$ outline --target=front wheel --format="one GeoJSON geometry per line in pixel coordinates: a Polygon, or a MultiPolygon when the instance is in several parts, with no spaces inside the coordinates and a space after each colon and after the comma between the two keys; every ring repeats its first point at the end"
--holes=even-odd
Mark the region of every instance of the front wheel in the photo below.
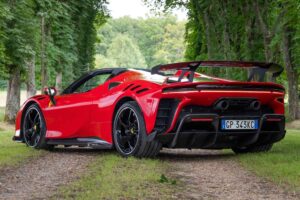
{"type": "Polygon", "coordinates": [[[245,147],[237,147],[231,149],[237,154],[250,153],[265,152],[270,151],[273,145],[272,142],[271,144],[267,144],[255,146],[245,147]]]}
{"type": "Polygon", "coordinates": [[[161,143],[155,140],[151,141],[147,141],[147,136],[145,128],[145,123],[140,109],[137,103],[133,101],[123,104],[118,110],[114,118],[113,129],[113,137],[115,146],[118,152],[123,156],[128,157],[126,156],[147,157],[152,157],[156,156],[159,152],[161,148],[161,143]]]}
{"type": "Polygon", "coordinates": [[[54,145],[48,145],[46,142],[45,133],[46,135],[46,127],[44,118],[42,112],[37,104],[32,104],[26,111],[23,120],[22,125],[23,139],[27,146],[38,149],[45,149],[49,150],[53,149],[54,145]]]}

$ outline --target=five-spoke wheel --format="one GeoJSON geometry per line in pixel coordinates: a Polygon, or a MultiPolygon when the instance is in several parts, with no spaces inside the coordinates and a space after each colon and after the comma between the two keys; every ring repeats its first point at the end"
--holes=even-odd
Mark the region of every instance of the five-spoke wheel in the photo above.
{"type": "Polygon", "coordinates": [[[118,114],[116,124],[116,139],[120,149],[126,154],[130,154],[135,149],[139,136],[139,124],[136,113],[133,109],[129,107],[124,107],[118,114]]]}
{"type": "Polygon", "coordinates": [[[48,145],[46,144],[45,137],[46,130],[45,123],[42,113],[38,105],[34,104],[30,106],[29,106],[24,115],[22,125],[22,130],[24,142],[30,147],[37,148],[49,149],[53,147],[54,146],[48,145]]]}
{"type": "Polygon", "coordinates": [[[24,138],[25,142],[28,146],[33,147],[37,146],[41,136],[41,125],[42,127],[40,115],[38,111],[35,107],[31,107],[33,108],[29,109],[24,118],[24,130],[23,128],[24,138]]]}
{"type": "Polygon", "coordinates": [[[121,155],[126,156],[131,156],[131,155],[139,157],[152,157],[156,155],[161,148],[161,143],[155,140],[149,141],[147,139],[145,124],[140,108],[136,102],[131,101],[124,104],[120,107],[115,115],[114,119],[113,130],[113,137],[115,146],[117,150],[121,155]]]}

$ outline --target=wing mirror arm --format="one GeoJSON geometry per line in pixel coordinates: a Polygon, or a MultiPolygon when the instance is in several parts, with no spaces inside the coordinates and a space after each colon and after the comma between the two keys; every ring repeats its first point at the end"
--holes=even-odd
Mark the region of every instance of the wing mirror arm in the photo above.
{"type": "Polygon", "coordinates": [[[50,100],[53,105],[56,105],[56,101],[55,98],[54,98],[57,93],[57,91],[55,87],[47,87],[45,88],[44,89],[44,94],[49,96],[50,100]]]}

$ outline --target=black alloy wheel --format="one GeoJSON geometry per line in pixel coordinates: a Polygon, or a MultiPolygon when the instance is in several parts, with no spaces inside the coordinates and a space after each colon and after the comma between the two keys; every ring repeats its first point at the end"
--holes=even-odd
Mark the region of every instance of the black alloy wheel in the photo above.
{"type": "Polygon", "coordinates": [[[124,154],[131,154],[134,150],[137,144],[139,137],[139,130],[140,128],[136,112],[131,108],[129,107],[124,107],[118,114],[116,124],[116,136],[117,144],[124,154]]]}
{"type": "Polygon", "coordinates": [[[26,110],[25,115],[23,119],[22,126],[23,139],[27,146],[34,148],[48,149],[52,149],[53,147],[52,145],[48,145],[46,144],[45,135],[46,131],[45,122],[41,111],[37,104],[33,104],[26,110]]]}
{"type": "Polygon", "coordinates": [[[161,143],[156,140],[148,141],[147,139],[147,135],[145,126],[145,122],[140,108],[136,102],[131,101],[126,103],[125,103],[120,107],[115,115],[114,119],[113,128],[113,138],[115,147],[120,154],[125,157],[129,156],[144,157],[152,157],[156,156],[159,152],[161,148],[161,143]]]}

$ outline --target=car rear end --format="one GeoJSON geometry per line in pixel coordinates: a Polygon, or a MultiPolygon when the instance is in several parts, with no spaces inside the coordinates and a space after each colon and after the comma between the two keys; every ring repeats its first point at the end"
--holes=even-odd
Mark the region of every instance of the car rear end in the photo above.
{"type": "Polygon", "coordinates": [[[156,138],[163,143],[163,147],[176,148],[199,148],[216,149],[255,146],[274,143],[280,140],[285,136],[284,102],[284,88],[278,84],[253,82],[222,82],[181,83],[166,84],[159,95],[160,101],[157,110],[156,122],[154,130],[157,132],[156,138]]]}

